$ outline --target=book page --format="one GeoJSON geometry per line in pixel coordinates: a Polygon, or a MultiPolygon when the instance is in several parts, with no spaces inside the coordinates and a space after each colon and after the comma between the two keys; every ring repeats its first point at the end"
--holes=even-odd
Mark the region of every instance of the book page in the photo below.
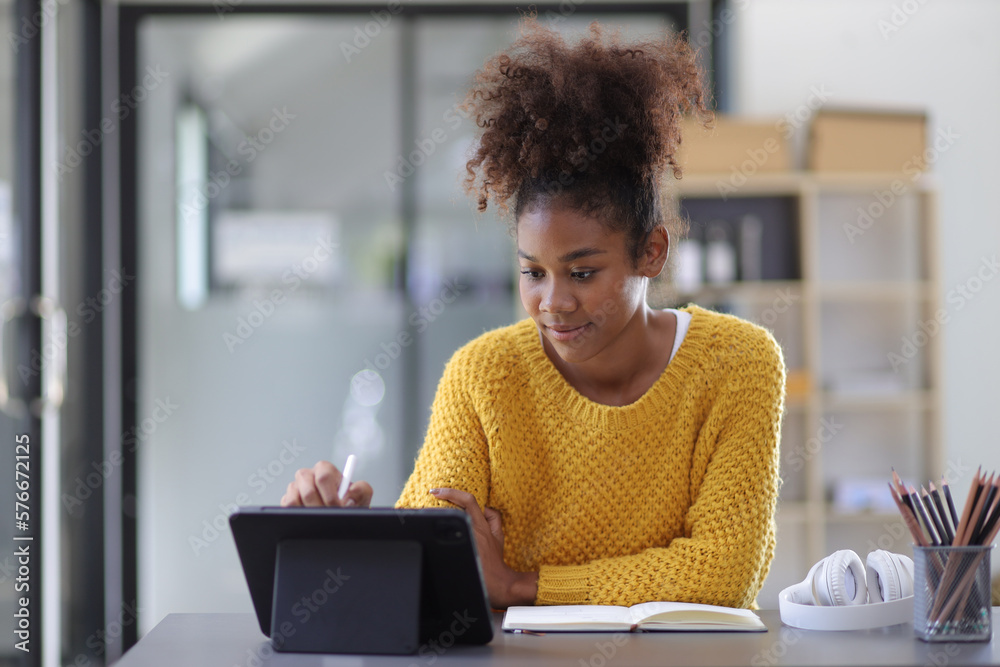
{"type": "Polygon", "coordinates": [[[574,630],[587,628],[592,629],[605,628],[609,629],[622,628],[627,630],[633,624],[628,608],[617,606],[583,605],[564,605],[562,606],[516,606],[508,608],[504,616],[503,629],[551,630],[558,629],[574,630]]]}
{"type": "Polygon", "coordinates": [[[696,624],[700,625],[713,624],[752,628],[764,627],[762,622],[751,610],[701,604],[670,602],[650,602],[631,606],[630,612],[635,624],[696,624]]]}

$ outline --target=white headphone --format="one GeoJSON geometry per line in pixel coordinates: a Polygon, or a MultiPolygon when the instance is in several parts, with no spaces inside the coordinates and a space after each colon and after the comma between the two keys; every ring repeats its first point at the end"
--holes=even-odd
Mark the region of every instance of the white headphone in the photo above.
{"type": "Polygon", "coordinates": [[[841,550],[817,562],[810,570],[805,580],[782,591],[779,595],[779,608],[782,621],[789,626],[815,630],[849,630],[866,629],[908,622],[913,620],[913,561],[907,556],[879,550],[869,553],[864,567],[856,552],[849,550],[841,550]]]}

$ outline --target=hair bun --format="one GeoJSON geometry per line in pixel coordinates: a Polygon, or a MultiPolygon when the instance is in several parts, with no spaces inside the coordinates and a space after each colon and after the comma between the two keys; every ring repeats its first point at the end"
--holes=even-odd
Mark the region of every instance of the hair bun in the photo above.
{"type": "Polygon", "coordinates": [[[465,190],[476,197],[482,212],[491,200],[507,213],[512,199],[516,210],[524,203],[516,200],[526,192],[524,184],[545,174],[571,181],[573,189],[596,186],[606,176],[628,173],[639,183],[657,187],[668,168],[678,178],[682,173],[674,158],[680,142],[681,114],[692,111],[710,117],[694,52],[681,35],[668,35],[661,39],[649,38],[623,44],[618,30],[608,31],[594,20],[587,35],[569,45],[558,32],[543,26],[532,16],[522,22],[521,35],[506,50],[489,59],[476,74],[464,103],[482,132],[471,159],[466,164],[465,190]]]}

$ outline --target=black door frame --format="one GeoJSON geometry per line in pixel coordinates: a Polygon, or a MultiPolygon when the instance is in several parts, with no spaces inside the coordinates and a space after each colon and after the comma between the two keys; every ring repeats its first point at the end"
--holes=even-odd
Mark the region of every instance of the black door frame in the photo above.
{"type": "MultiPolygon", "coordinates": [[[[60,408],[62,427],[59,442],[42,442],[42,418],[38,415],[43,386],[39,357],[50,364],[49,351],[58,340],[44,340],[39,297],[43,295],[43,182],[51,176],[43,157],[43,89],[60,87],[61,63],[69,63],[66,74],[82,81],[84,91],[98,91],[100,84],[100,0],[79,0],[65,18],[56,18],[54,5],[38,0],[15,0],[11,7],[13,24],[20,31],[13,43],[15,69],[14,158],[13,186],[15,221],[18,237],[19,288],[15,297],[23,304],[22,315],[9,325],[17,345],[12,361],[15,369],[33,369],[17,382],[16,399],[29,408],[23,417],[12,420],[17,436],[27,435],[31,446],[30,471],[31,543],[31,588],[27,592],[32,618],[30,653],[15,653],[15,664],[39,665],[52,660],[61,663],[92,652],[86,640],[104,624],[103,548],[103,503],[99,493],[88,499],[87,511],[72,512],[65,506],[48,507],[48,499],[74,493],[73,484],[80,470],[92,472],[91,463],[104,461],[102,375],[103,322],[98,317],[62,341],[75,372],[66,374],[65,394],[74,407],[65,412],[60,408]],[[43,578],[43,557],[52,546],[42,542],[43,522],[58,520],[61,548],[75,555],[61,564],[58,583],[43,578]],[[53,62],[48,71],[57,73],[55,81],[46,81],[43,69],[43,40],[53,38],[53,31],[66,31],[68,59],[53,62]],[[52,446],[58,451],[44,453],[59,458],[61,479],[42,476],[43,446],[52,446]],[[54,614],[60,618],[61,631],[55,656],[46,655],[50,629],[45,623],[54,614]],[[72,601],[54,610],[44,608],[44,598],[72,601]]],[[[71,224],[82,243],[71,250],[74,275],[55,289],[73,304],[100,292],[104,280],[101,250],[101,142],[97,142],[62,182],[52,194],[60,200],[69,188],[78,191],[79,208],[59,220],[60,234],[71,224]]],[[[68,128],[96,128],[101,126],[100,96],[95,94],[67,95],[50,111],[68,128]]]]}
{"type": "MultiPolygon", "coordinates": [[[[15,55],[15,126],[13,192],[14,227],[18,232],[19,288],[15,297],[23,304],[31,304],[42,292],[42,50],[40,34],[18,44],[15,55]]],[[[42,600],[45,583],[41,578],[43,549],[41,500],[43,496],[41,418],[30,410],[14,418],[16,441],[4,444],[4,470],[15,470],[15,444],[25,444],[23,437],[27,435],[28,455],[28,530],[13,537],[14,550],[26,547],[30,553],[29,559],[30,572],[27,590],[21,590],[17,596],[27,598],[30,625],[29,652],[15,651],[14,664],[34,667],[42,664],[44,637],[42,600]]],[[[13,357],[14,367],[32,368],[32,355],[42,349],[42,322],[32,308],[20,308],[21,314],[7,326],[16,327],[15,346],[13,357]]],[[[41,0],[15,0],[13,6],[14,26],[35,25],[34,18],[42,12],[41,0]]],[[[41,396],[42,386],[41,373],[24,375],[17,397],[28,405],[32,398],[41,396]]]]}

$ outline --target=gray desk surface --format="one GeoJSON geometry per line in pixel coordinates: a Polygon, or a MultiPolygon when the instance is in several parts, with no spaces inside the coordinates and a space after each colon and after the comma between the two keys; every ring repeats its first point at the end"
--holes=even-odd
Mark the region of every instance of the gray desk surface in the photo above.
{"type": "MultiPolygon", "coordinates": [[[[990,643],[956,644],[929,644],[915,638],[910,623],[866,632],[820,632],[799,630],[782,625],[777,611],[760,611],[759,615],[770,630],[766,633],[551,633],[543,636],[503,633],[498,630],[503,614],[495,613],[496,635],[490,645],[474,647],[425,645],[416,656],[363,656],[274,653],[252,614],[170,614],[116,663],[117,667],[201,666],[226,667],[372,667],[383,666],[428,667],[432,665],[494,665],[598,667],[657,665],[741,666],[762,667],[770,665],[888,665],[947,666],[1000,664],[1000,644],[995,635],[990,643]]],[[[994,607],[994,627],[1000,618],[994,607]]]]}

